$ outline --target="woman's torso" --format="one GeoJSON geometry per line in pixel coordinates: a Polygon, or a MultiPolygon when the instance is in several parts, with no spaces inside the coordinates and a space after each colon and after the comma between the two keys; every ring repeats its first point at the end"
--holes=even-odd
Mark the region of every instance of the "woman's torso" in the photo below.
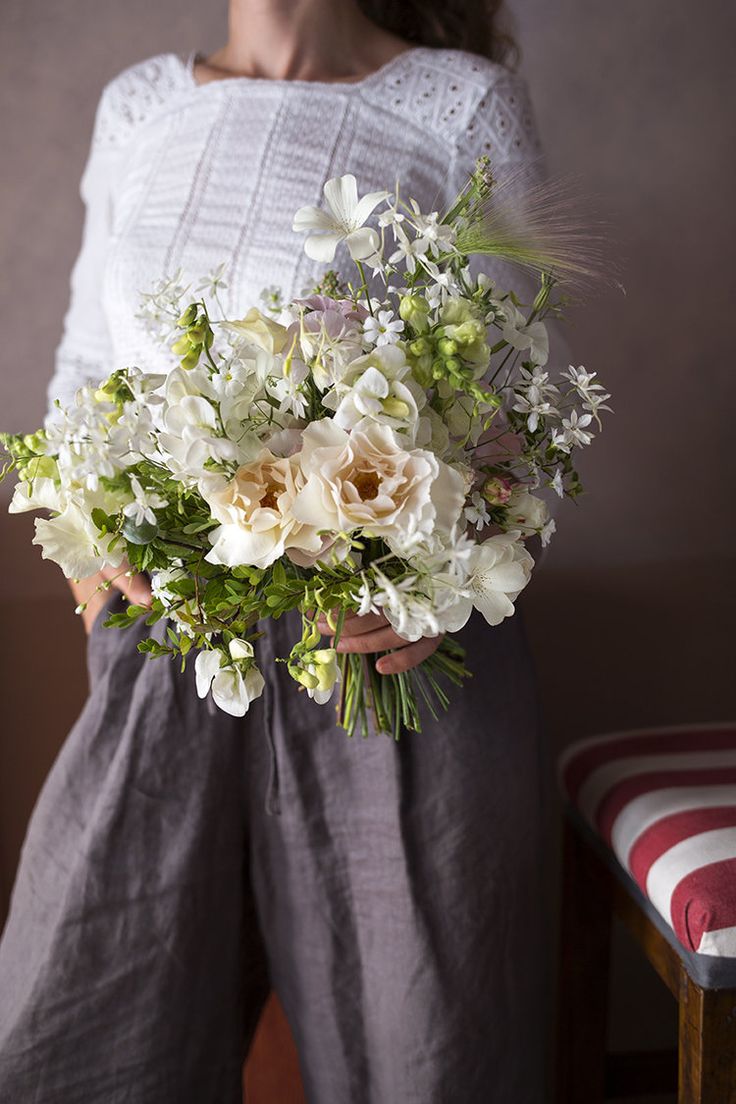
{"type": "MultiPolygon", "coordinates": [[[[487,154],[496,166],[534,159],[539,150],[523,81],[479,56],[454,50],[415,48],[397,57],[364,80],[350,84],[236,78],[196,85],[192,71],[192,60],[165,53],[125,71],[107,87],[98,114],[95,142],[116,159],[110,206],[110,236],[101,291],[116,366],[133,363],[152,370],[168,366],[172,355],[159,347],[137,315],[141,297],[163,277],[181,270],[183,281],[194,285],[214,267],[225,264],[223,305],[230,316],[242,315],[266,286],[279,286],[286,300],[310,287],[326,269],[306,257],[301,236],[291,230],[293,214],[302,204],[320,204],[322,186],[328,178],[352,171],[360,193],[400,185],[402,196],[415,198],[423,210],[441,209],[461,187],[477,156],[487,154]]],[[[333,267],[350,276],[350,260],[339,250],[333,267]]]]}

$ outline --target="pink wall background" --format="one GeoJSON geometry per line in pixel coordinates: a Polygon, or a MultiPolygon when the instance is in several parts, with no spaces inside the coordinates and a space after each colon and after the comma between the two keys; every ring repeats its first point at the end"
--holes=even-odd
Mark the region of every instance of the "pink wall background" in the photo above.
{"type": "MultiPolygon", "coordinates": [[[[582,467],[589,494],[580,508],[565,505],[558,537],[526,599],[526,613],[539,670],[551,741],[558,747],[576,736],[635,725],[733,717],[734,525],[732,479],[734,265],[728,251],[736,230],[732,105],[736,101],[732,53],[736,19],[730,0],[697,7],[682,0],[625,0],[607,5],[581,0],[518,0],[513,6],[528,76],[552,171],[575,174],[611,224],[611,253],[628,293],[600,292],[575,315],[574,358],[599,371],[614,394],[616,414],[582,467]]],[[[128,64],[164,50],[211,49],[223,40],[225,4],[138,0],[115,4],[89,0],[5,0],[0,128],[4,167],[0,184],[0,314],[2,320],[1,425],[8,429],[35,428],[44,413],[44,392],[67,298],[69,272],[78,248],[82,211],[77,189],[102,84],[128,64]]],[[[2,630],[0,762],[0,908],[7,897],[28,815],[46,771],[84,696],[83,638],[60,575],[31,548],[28,519],[10,518],[0,512],[0,626],[2,630]]],[[[614,1000],[613,1035],[621,1046],[668,1042],[675,1022],[669,999],[621,940],[614,1000]]]]}

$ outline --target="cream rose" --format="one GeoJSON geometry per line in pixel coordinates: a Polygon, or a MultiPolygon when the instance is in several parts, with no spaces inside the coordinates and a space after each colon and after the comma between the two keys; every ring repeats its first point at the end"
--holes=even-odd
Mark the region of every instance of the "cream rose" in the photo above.
{"type": "Polygon", "coordinates": [[[205,558],[210,562],[231,567],[245,565],[266,568],[285,553],[296,562],[306,566],[325,551],[326,543],[317,533],[316,527],[301,522],[295,515],[293,506],[304,480],[294,458],[275,456],[269,449],[263,449],[255,460],[240,467],[231,481],[213,473],[200,478],[199,488],[214,517],[221,524],[208,536],[213,546],[205,558]]]}
{"type": "Polygon", "coordinates": [[[304,432],[302,450],[298,457],[306,485],[297,495],[293,507],[295,516],[301,523],[332,532],[349,532],[362,528],[368,536],[383,537],[396,552],[405,553],[418,542],[426,541],[439,531],[449,533],[459,519],[464,503],[464,485],[460,475],[429,452],[421,449],[405,449],[392,428],[376,424],[347,432],[328,418],[309,425],[304,432]]]}

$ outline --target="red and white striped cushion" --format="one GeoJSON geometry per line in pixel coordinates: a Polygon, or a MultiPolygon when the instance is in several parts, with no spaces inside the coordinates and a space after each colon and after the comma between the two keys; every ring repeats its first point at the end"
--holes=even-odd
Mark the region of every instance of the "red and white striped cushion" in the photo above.
{"type": "Polygon", "coordinates": [[[578,742],[561,755],[560,780],[571,802],[598,833],[688,950],[713,956],[736,957],[736,724],[644,730],[606,735],[578,742]]]}

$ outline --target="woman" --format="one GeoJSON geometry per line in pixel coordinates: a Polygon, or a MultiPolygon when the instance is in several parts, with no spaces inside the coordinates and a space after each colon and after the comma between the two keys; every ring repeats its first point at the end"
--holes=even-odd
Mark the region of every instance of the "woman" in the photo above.
{"type": "MultiPolygon", "coordinates": [[[[269,987],[277,991],[293,1029],[310,1104],[538,1104],[543,1097],[540,1016],[540,771],[534,689],[518,616],[491,630],[475,616],[460,636],[477,676],[455,697],[448,715],[418,735],[347,740],[331,714],[302,699],[275,656],[285,655],[295,627],[284,618],[261,641],[266,692],[241,721],[210,710],[194,693],[192,672],[148,661],[135,650],[142,629],[118,633],[102,629],[103,610],[148,598],[148,580],[116,577],[111,597],[94,596],[88,607],[90,695],[45,784],[28,831],[0,955],[0,1099],[20,1103],[221,1104],[239,1099],[241,1064],[269,987]]],[[[495,7],[446,0],[400,5],[373,0],[231,0],[229,42],[209,59],[166,54],[138,64],[110,82],[102,95],[82,188],[87,220],[50,396],[68,399],[78,385],[124,363],[159,368],[161,356],[137,316],[139,293],[181,267],[187,283],[226,261],[230,316],[256,301],[263,285],[279,285],[287,299],[315,283],[321,274],[289,227],[297,206],[319,202],[326,178],[353,171],[363,193],[400,182],[425,211],[444,207],[484,152],[500,174],[534,163],[539,149],[523,83],[479,48],[501,60],[505,42],[495,34],[495,7]]],[[[413,666],[438,645],[434,638],[407,645],[377,615],[351,619],[343,638],[353,651],[396,650],[382,662],[385,673],[413,666]]],[[[101,580],[71,586],[85,600],[101,580]]]]}

